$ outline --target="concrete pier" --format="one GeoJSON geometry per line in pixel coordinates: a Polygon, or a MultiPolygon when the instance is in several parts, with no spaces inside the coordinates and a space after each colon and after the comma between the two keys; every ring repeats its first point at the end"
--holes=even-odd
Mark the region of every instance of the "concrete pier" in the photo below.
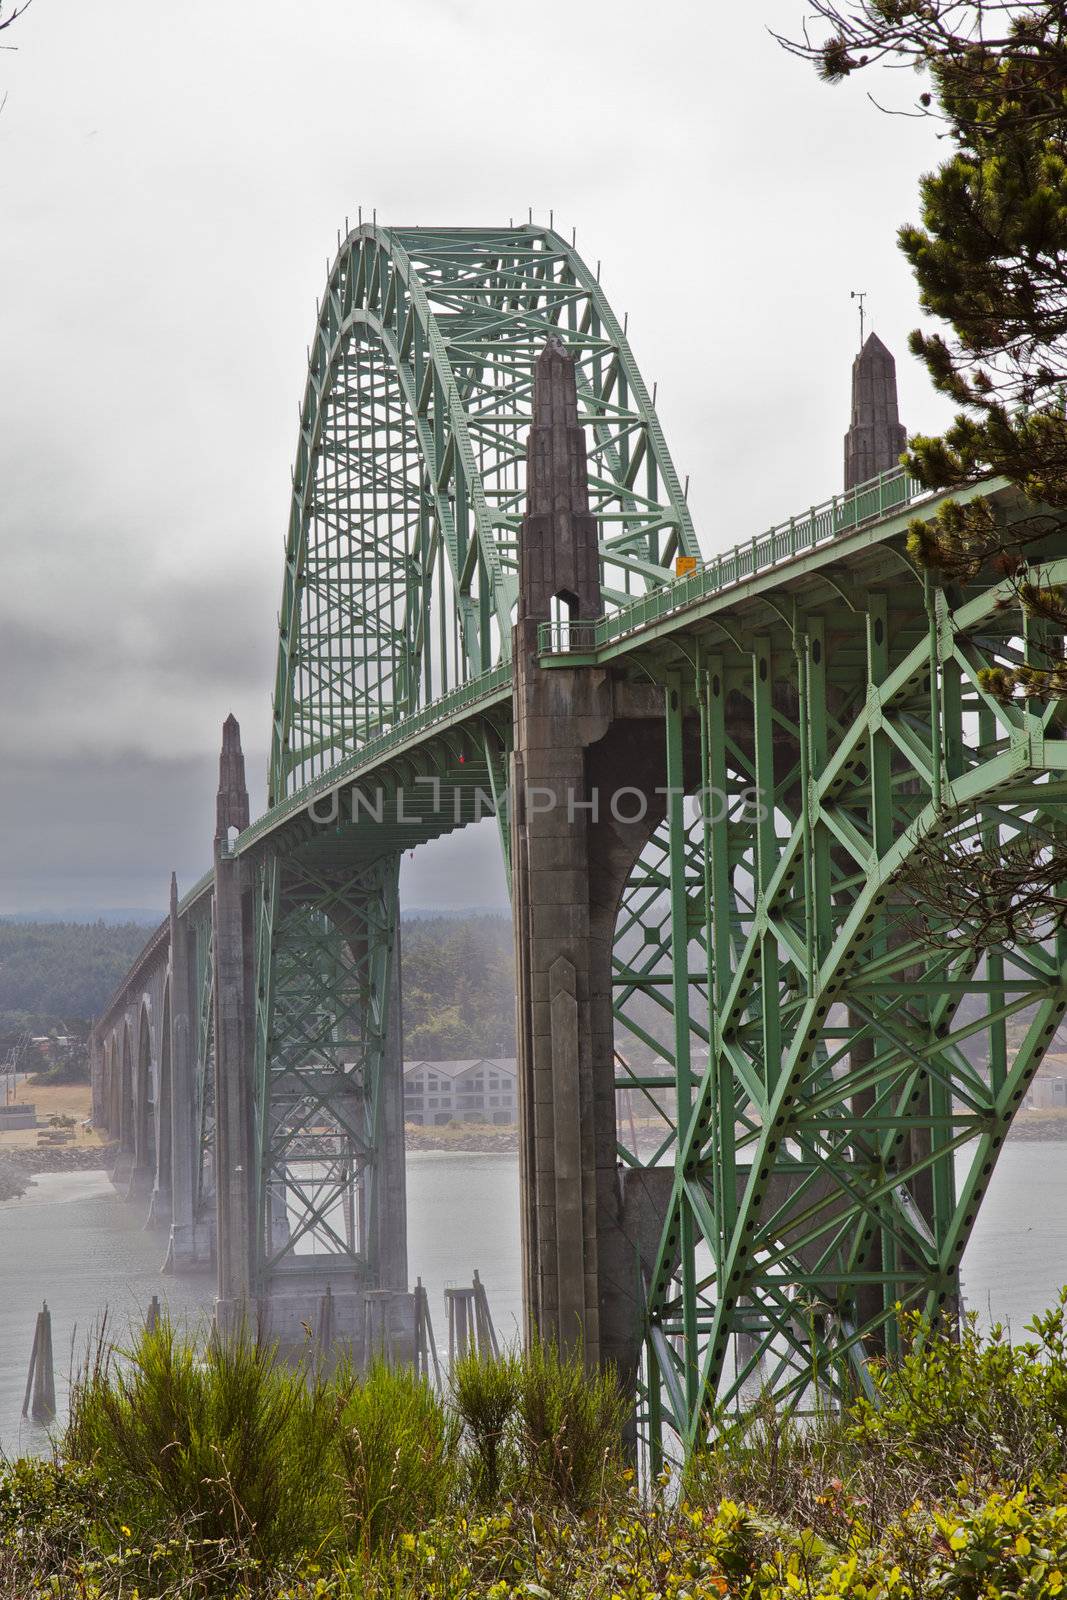
{"type": "Polygon", "coordinates": [[[213,942],[215,1022],[215,1130],[218,1233],[217,1246],[218,1294],[215,1319],[222,1333],[254,1320],[255,1205],[254,1198],[254,1144],[252,1126],[252,1042],[251,1019],[252,949],[250,908],[246,908],[241,864],[229,854],[229,837],[248,826],[248,799],[238,724],[232,714],[223,726],[214,856],[213,942]]]}
{"type": "Polygon", "coordinates": [[[671,1174],[642,1172],[621,1189],[617,1171],[614,1040],[611,955],[618,903],[633,865],[662,816],[663,690],[617,683],[601,668],[540,669],[537,630],[560,607],[571,629],[590,623],[602,610],[596,521],[589,512],[584,431],[578,420],[574,363],[560,342],[551,340],[537,362],[533,421],[527,449],[527,509],[520,535],[520,595],[514,638],[514,716],[512,877],[517,979],[524,1295],[529,1331],[570,1351],[581,1348],[588,1366],[612,1362],[625,1379],[636,1369],[642,1333],[641,1277],[657,1245],[671,1174]],[[616,790],[637,785],[646,796],[646,812],[639,822],[618,822],[609,803],[616,790]]]}

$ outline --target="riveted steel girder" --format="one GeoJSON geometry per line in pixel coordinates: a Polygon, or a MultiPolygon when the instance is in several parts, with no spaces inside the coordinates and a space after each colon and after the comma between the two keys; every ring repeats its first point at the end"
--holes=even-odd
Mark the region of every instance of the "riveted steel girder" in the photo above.
{"type": "MultiPolygon", "coordinates": [[[[961,1257],[1013,1115],[1067,1008],[1067,941],[1062,934],[981,946],[908,876],[909,861],[937,840],[957,852],[989,838],[1062,840],[1067,816],[1067,750],[1060,704],[1028,709],[995,701],[980,683],[982,668],[1017,662],[1027,630],[1012,581],[947,597],[911,577],[830,611],[824,591],[787,606],[773,630],[757,606],[684,641],[686,667],[667,673],[665,759],[686,740],[697,761],[684,785],[701,796],[695,817],[675,805],[625,893],[617,940],[617,1016],[625,1074],[659,1109],[661,1140],[623,1159],[674,1164],[672,1198],[648,1295],[646,1418],[654,1449],[693,1450],[727,1417],[769,1388],[782,1410],[840,1401],[868,1384],[866,1362],[895,1348],[900,1310],[956,1315],[961,1257]],[[643,1084],[631,1058],[642,1037],[657,1053],[643,1084]]],[[[1067,560],[1041,564],[1043,582],[1067,579],[1067,560]]]]}

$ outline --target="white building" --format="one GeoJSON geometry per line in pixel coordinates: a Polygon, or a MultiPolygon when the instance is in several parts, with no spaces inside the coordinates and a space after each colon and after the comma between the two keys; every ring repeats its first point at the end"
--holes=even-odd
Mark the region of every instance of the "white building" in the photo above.
{"type": "Polygon", "coordinates": [[[473,1058],[458,1060],[430,1061],[420,1060],[406,1063],[404,1069],[404,1113],[406,1122],[429,1126],[461,1121],[507,1125],[517,1121],[517,1066],[514,1058],[473,1058]]]}
{"type": "Polygon", "coordinates": [[[1042,1074],[1033,1079],[1025,1103],[1027,1107],[1037,1109],[1053,1109],[1067,1106],[1067,1077],[1042,1074]]]}

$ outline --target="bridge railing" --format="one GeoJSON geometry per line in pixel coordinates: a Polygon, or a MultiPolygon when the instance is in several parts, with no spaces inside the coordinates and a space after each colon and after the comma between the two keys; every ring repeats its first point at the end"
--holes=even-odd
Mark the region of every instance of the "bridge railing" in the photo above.
{"type": "Polygon", "coordinates": [[[692,572],[637,599],[629,605],[592,622],[561,620],[540,625],[538,646],[543,653],[570,653],[596,649],[683,607],[758,574],[916,501],[927,491],[902,468],[896,468],[814,507],[711,559],[692,572]]]}
{"type": "Polygon", "coordinates": [[[235,843],[238,853],[246,848],[257,838],[273,829],[282,818],[306,808],[318,797],[344,781],[347,776],[389,754],[392,749],[405,743],[438,724],[448,722],[488,695],[511,686],[511,665],[506,660],[484,673],[462,683],[422,708],[403,717],[391,727],[367,739],[350,755],[279,802],[246,830],[235,843]]]}
{"type": "MultiPolygon", "coordinates": [[[[831,499],[714,558],[692,572],[595,621],[558,621],[540,626],[538,647],[545,653],[575,653],[593,650],[712,594],[725,589],[919,499],[925,491],[902,469],[895,469],[831,499]]],[[[462,684],[363,743],[355,752],[281,801],[251,825],[233,845],[238,854],[278,824],[362,768],[436,725],[450,720],[481,699],[511,685],[511,664],[507,661],[462,684]]],[[[210,872],[184,896],[180,909],[185,910],[211,886],[210,872]]]]}

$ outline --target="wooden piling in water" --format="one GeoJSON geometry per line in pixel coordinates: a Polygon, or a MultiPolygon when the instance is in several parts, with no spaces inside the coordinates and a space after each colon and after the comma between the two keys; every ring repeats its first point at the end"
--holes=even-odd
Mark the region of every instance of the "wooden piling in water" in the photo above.
{"type": "Polygon", "coordinates": [[[415,1296],[416,1349],[416,1372],[429,1382],[430,1376],[430,1365],[432,1361],[435,1387],[439,1393],[442,1386],[439,1359],[434,1337],[428,1295],[420,1277],[416,1281],[415,1296]]]}
{"type": "Polygon", "coordinates": [[[446,1288],[445,1293],[449,1323],[449,1364],[451,1368],[457,1360],[463,1360],[476,1345],[476,1336],[473,1309],[474,1292],[472,1288],[446,1288]]]}
{"type": "Polygon", "coordinates": [[[54,1364],[50,1314],[46,1301],[37,1316],[22,1412],[23,1418],[29,1413],[33,1420],[42,1422],[54,1420],[56,1412],[54,1364]]]}
{"type": "Polygon", "coordinates": [[[484,1286],[477,1270],[474,1270],[472,1287],[446,1288],[445,1295],[449,1318],[449,1364],[462,1359],[474,1352],[482,1358],[499,1356],[499,1348],[484,1286]]]}
{"type": "Polygon", "coordinates": [[[317,1342],[319,1358],[324,1362],[329,1362],[335,1337],[335,1317],[332,1286],[328,1283],[319,1303],[317,1342]]]}
{"type": "Polygon", "coordinates": [[[494,1358],[499,1358],[499,1347],[484,1286],[480,1279],[479,1273],[476,1268],[473,1273],[474,1307],[479,1347],[481,1354],[491,1353],[494,1358]]]}

